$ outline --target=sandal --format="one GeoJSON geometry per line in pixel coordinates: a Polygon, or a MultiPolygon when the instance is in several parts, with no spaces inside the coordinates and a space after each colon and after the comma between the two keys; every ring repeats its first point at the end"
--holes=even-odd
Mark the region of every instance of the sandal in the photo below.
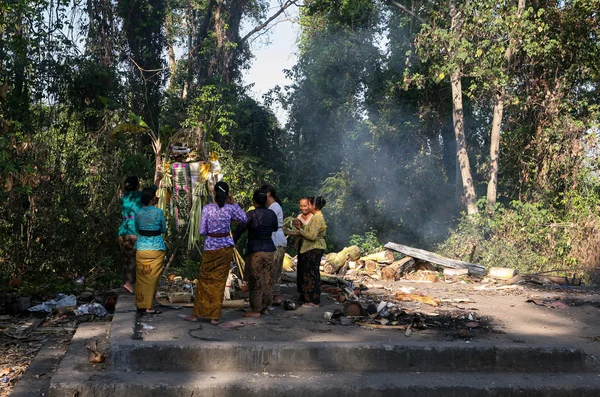
{"type": "Polygon", "coordinates": [[[147,309],[142,313],[149,314],[162,314],[162,311],[161,311],[157,309],[147,309]]]}
{"type": "Polygon", "coordinates": [[[251,312],[247,312],[243,313],[243,316],[252,318],[256,318],[260,317],[261,313],[251,312]]]}
{"type": "Polygon", "coordinates": [[[193,315],[188,315],[190,316],[183,317],[183,320],[190,322],[198,322],[200,321],[199,318],[193,315]]]}
{"type": "Polygon", "coordinates": [[[306,303],[302,304],[302,307],[307,307],[316,308],[320,306],[320,305],[312,303],[313,302],[308,302],[310,303],[306,303]]]}

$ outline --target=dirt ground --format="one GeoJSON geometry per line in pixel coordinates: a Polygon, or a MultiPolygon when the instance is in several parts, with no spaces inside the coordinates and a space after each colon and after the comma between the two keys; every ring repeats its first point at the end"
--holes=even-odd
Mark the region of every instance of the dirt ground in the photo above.
{"type": "MultiPolygon", "coordinates": [[[[256,340],[359,341],[413,340],[418,341],[454,341],[458,343],[475,343],[479,342],[566,345],[579,347],[590,354],[600,358],[600,289],[591,287],[541,286],[526,284],[511,286],[486,285],[479,282],[429,283],[400,281],[392,282],[362,280],[355,282],[355,286],[363,286],[358,298],[363,308],[372,310],[385,301],[385,316],[374,314],[359,319],[340,316],[345,306],[333,299],[334,293],[323,293],[321,307],[315,309],[301,308],[291,311],[278,306],[267,316],[251,320],[252,326],[242,328],[217,328],[204,323],[186,323],[178,317],[189,312],[189,305],[173,305],[164,308],[164,315],[141,317],[139,321],[156,329],[142,331],[144,339],[184,338],[206,340],[222,340],[248,338],[256,340]],[[397,291],[438,299],[439,306],[413,301],[399,301],[394,298],[397,291]],[[372,324],[360,327],[356,322],[372,324]]],[[[78,317],[71,314],[51,314],[44,316],[24,313],[19,315],[0,315],[0,397],[7,397],[40,349],[48,346],[65,351],[79,323],[86,321],[104,321],[88,315],[78,317]]],[[[222,318],[226,324],[233,325],[246,319],[240,309],[224,309],[222,318]]],[[[283,298],[296,301],[297,295],[293,283],[283,285],[283,298]]]]}

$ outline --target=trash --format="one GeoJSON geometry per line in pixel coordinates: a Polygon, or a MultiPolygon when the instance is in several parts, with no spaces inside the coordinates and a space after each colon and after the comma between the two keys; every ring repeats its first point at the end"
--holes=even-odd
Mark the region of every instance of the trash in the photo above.
{"type": "Polygon", "coordinates": [[[458,335],[461,338],[470,338],[471,336],[470,330],[462,328],[464,329],[459,330],[458,335]]]}
{"type": "Polygon", "coordinates": [[[85,277],[81,277],[79,278],[74,282],[78,285],[83,285],[85,282],[85,277]]]}
{"type": "Polygon", "coordinates": [[[479,327],[479,323],[478,322],[470,321],[465,324],[466,327],[471,328],[475,328],[479,327]]]}
{"type": "Polygon", "coordinates": [[[516,270],[511,268],[491,267],[489,270],[488,275],[493,278],[505,279],[506,280],[511,279],[515,276],[516,272],[516,270]]]}
{"type": "Polygon", "coordinates": [[[86,349],[89,351],[88,360],[91,363],[102,363],[104,362],[106,358],[104,354],[97,350],[97,340],[96,340],[93,347],[91,346],[86,346],[86,349]]]}
{"type": "Polygon", "coordinates": [[[333,313],[331,312],[324,312],[324,316],[323,314],[324,319],[328,321],[332,319],[333,315],[333,313]]]}
{"type": "Polygon", "coordinates": [[[570,307],[562,302],[550,300],[532,299],[530,299],[525,302],[531,302],[537,305],[544,306],[549,308],[560,309],[567,309],[570,307]]]}
{"type": "Polygon", "coordinates": [[[410,325],[406,328],[405,335],[406,337],[410,337],[411,336],[413,331],[412,329],[412,325],[410,325]]]}
{"type": "Polygon", "coordinates": [[[43,303],[29,308],[28,310],[32,312],[37,312],[42,311],[50,313],[55,309],[59,307],[72,306],[76,306],[77,302],[76,303],[76,298],[73,294],[68,296],[64,294],[60,293],[53,300],[49,301],[43,303]]]}
{"type": "Polygon", "coordinates": [[[289,300],[284,300],[283,305],[284,309],[287,310],[295,310],[296,308],[296,304],[293,302],[289,300]]]}
{"type": "Polygon", "coordinates": [[[140,323],[141,326],[143,330],[154,330],[156,327],[143,323],[140,323]]]}
{"type": "Polygon", "coordinates": [[[104,306],[98,303],[92,303],[90,304],[85,304],[78,307],[74,312],[77,316],[90,314],[99,317],[105,317],[109,315],[108,311],[104,307],[104,306]]]}
{"type": "Polygon", "coordinates": [[[383,301],[381,301],[378,306],[377,309],[378,314],[380,312],[387,306],[387,302],[383,301]]]}
{"type": "Polygon", "coordinates": [[[431,305],[436,307],[440,305],[440,300],[436,298],[429,296],[425,296],[414,294],[408,294],[399,292],[395,294],[395,299],[402,301],[415,301],[431,305]]]}
{"type": "Polygon", "coordinates": [[[344,306],[343,312],[345,316],[365,316],[366,314],[366,310],[362,307],[360,303],[356,302],[347,302],[344,306]]]}
{"type": "Polygon", "coordinates": [[[469,313],[468,316],[469,321],[474,321],[475,319],[475,318],[473,313],[469,313]]]}

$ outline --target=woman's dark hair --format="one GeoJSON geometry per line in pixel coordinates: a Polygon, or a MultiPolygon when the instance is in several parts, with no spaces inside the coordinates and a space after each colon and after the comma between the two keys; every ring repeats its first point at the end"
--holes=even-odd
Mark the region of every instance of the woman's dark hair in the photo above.
{"type": "Polygon", "coordinates": [[[262,207],[266,206],[267,200],[267,193],[264,189],[259,189],[254,192],[253,196],[253,200],[256,204],[257,206],[262,207]]]}
{"type": "Polygon", "coordinates": [[[229,187],[227,183],[221,181],[217,183],[216,183],[214,188],[215,196],[215,200],[218,205],[220,208],[224,206],[229,193],[229,187]]]}
{"type": "Polygon", "coordinates": [[[299,200],[299,201],[303,200],[307,200],[311,205],[313,202],[312,200],[315,198],[307,196],[302,196],[299,200]]]}
{"type": "Polygon", "coordinates": [[[321,196],[318,196],[314,198],[314,204],[316,209],[319,210],[320,210],[325,206],[326,202],[325,198],[321,196]]]}
{"type": "Polygon", "coordinates": [[[127,192],[135,191],[138,190],[139,186],[139,181],[138,177],[134,176],[130,176],[125,180],[124,185],[124,187],[127,192]]]}
{"type": "Polygon", "coordinates": [[[309,198],[308,196],[309,203],[312,205],[316,204],[315,203],[315,198],[314,196],[310,196],[309,198]]]}
{"type": "Polygon", "coordinates": [[[279,204],[281,205],[281,201],[279,197],[278,197],[276,193],[276,189],[272,185],[268,184],[265,184],[260,187],[260,190],[262,190],[270,194],[273,199],[279,204]]]}
{"type": "Polygon", "coordinates": [[[149,205],[152,200],[156,195],[156,191],[152,188],[148,187],[142,190],[141,195],[141,200],[142,204],[146,206],[149,205]]]}

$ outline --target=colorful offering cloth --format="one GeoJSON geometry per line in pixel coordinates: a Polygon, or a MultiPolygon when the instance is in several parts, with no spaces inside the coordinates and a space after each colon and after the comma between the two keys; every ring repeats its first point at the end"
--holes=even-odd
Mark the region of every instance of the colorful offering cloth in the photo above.
{"type": "Polygon", "coordinates": [[[191,205],[191,188],[189,171],[189,167],[187,163],[173,163],[172,166],[173,193],[172,198],[174,206],[175,216],[177,228],[178,231],[185,226],[188,218],[191,205]]]}

